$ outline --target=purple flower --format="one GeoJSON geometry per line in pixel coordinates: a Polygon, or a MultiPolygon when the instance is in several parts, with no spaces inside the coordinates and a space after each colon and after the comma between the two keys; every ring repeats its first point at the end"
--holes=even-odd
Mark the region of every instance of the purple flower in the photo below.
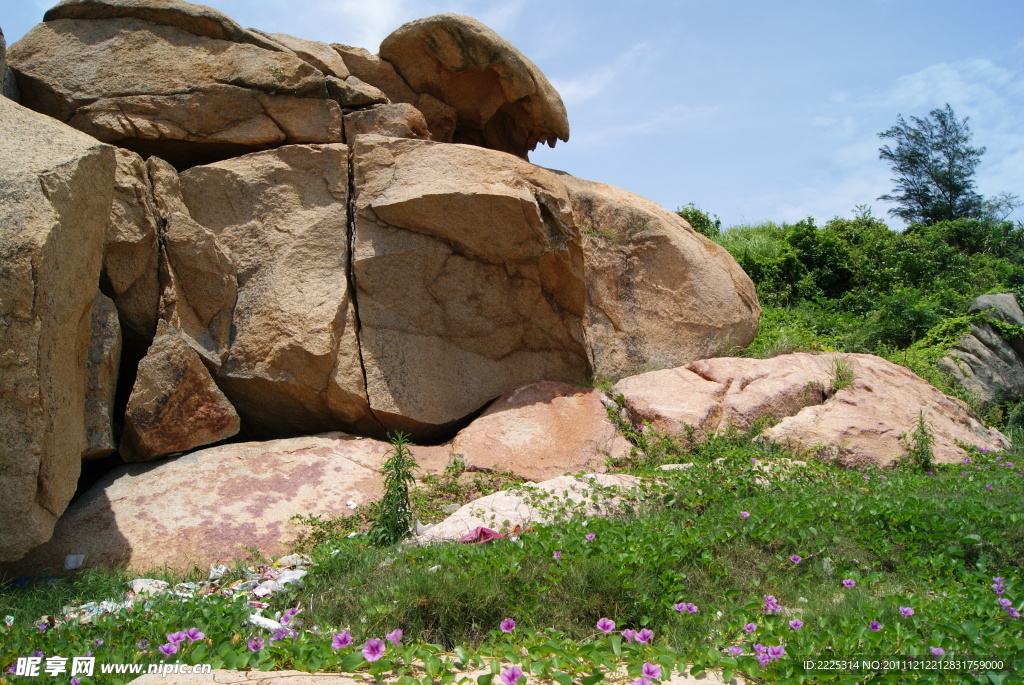
{"type": "Polygon", "coordinates": [[[757,625],[753,623],[746,623],[743,628],[749,635],[757,630],[757,625]]]}
{"type": "Polygon", "coordinates": [[[148,639],[144,638],[139,640],[136,644],[139,650],[144,650],[147,646],[148,648],[149,643],[148,639]]]}
{"type": "Polygon", "coordinates": [[[185,632],[179,631],[167,635],[168,642],[172,644],[177,645],[184,641],[187,637],[185,632]]]}
{"type": "Polygon", "coordinates": [[[885,475],[879,475],[879,479],[884,481],[888,479],[887,478],[885,475]]]}
{"type": "Polygon", "coordinates": [[[794,619],[789,622],[790,627],[795,631],[803,627],[804,623],[798,619],[794,619]]]}
{"type": "Polygon", "coordinates": [[[38,651],[33,651],[32,656],[35,657],[40,658],[44,658],[45,654],[41,651],[36,650],[38,651]]]}
{"type": "Polygon", "coordinates": [[[870,476],[868,475],[863,475],[862,478],[866,481],[870,481],[870,476]]]}
{"type": "Polygon", "coordinates": [[[978,447],[979,452],[984,453],[986,453],[990,451],[988,448],[984,447],[978,447]]]}
{"type": "Polygon", "coordinates": [[[511,618],[505,618],[500,624],[500,629],[505,633],[511,633],[515,630],[516,625],[515,621],[511,618]]]}
{"type": "Polygon", "coordinates": [[[877,621],[871,621],[869,624],[869,629],[874,632],[880,631],[882,627],[881,623],[877,621]]]}
{"type": "Polygon", "coordinates": [[[349,631],[347,630],[342,633],[336,634],[333,637],[331,645],[332,649],[337,650],[348,647],[353,641],[352,637],[349,631]]]}
{"type": "Polygon", "coordinates": [[[48,625],[46,623],[42,623],[36,626],[40,632],[44,632],[48,629],[48,625]]]}
{"type": "Polygon", "coordinates": [[[969,475],[967,471],[962,471],[961,474],[963,476],[969,475]]]}
{"type": "Polygon", "coordinates": [[[631,685],[654,685],[652,681],[645,677],[641,677],[633,680],[631,685]]]}
{"type": "Polygon", "coordinates": [[[772,661],[776,660],[780,658],[785,655],[785,650],[783,646],[779,645],[775,646],[768,646],[767,654],[772,661]]]}
{"type": "Polygon", "coordinates": [[[606,617],[605,617],[596,622],[596,628],[600,630],[605,633],[610,633],[615,627],[615,623],[606,617]]]}
{"type": "Polygon", "coordinates": [[[596,537],[597,536],[593,533],[589,533],[584,537],[589,541],[593,541],[596,537]]]}
{"type": "Polygon", "coordinates": [[[795,564],[799,564],[802,560],[802,558],[798,555],[792,555],[789,560],[795,564]]]}
{"type": "Polygon", "coordinates": [[[961,460],[961,463],[964,465],[968,465],[972,463],[972,460],[969,458],[965,458],[961,460]]]}
{"type": "Polygon", "coordinates": [[[910,607],[899,607],[900,612],[904,618],[908,618],[914,615],[914,610],[910,607]]]}
{"type": "Polygon", "coordinates": [[[274,631],[270,639],[270,643],[278,642],[290,637],[295,637],[298,633],[295,631],[284,627],[280,627],[274,631]]]}
{"type": "Polygon", "coordinates": [[[930,647],[930,650],[933,656],[941,656],[945,654],[945,650],[939,647],[930,647]]]}
{"type": "Polygon", "coordinates": [[[738,646],[731,646],[726,649],[734,656],[740,656],[743,652],[743,648],[738,646]]]}
{"type": "Polygon", "coordinates": [[[400,629],[396,629],[385,636],[385,639],[391,642],[397,646],[400,646],[401,640],[404,632],[400,629]]]}
{"type": "Polygon", "coordinates": [[[562,557],[562,552],[560,551],[555,551],[553,554],[553,558],[559,561],[562,557]]]}
{"type": "Polygon", "coordinates": [[[189,639],[190,643],[203,639],[205,636],[198,628],[194,627],[185,631],[185,636],[189,639]]]}
{"type": "Polygon", "coordinates": [[[160,652],[167,656],[177,653],[178,649],[178,644],[176,643],[169,642],[162,645],[158,648],[160,652]]]}
{"type": "Polygon", "coordinates": [[[934,476],[934,472],[932,471],[928,471],[927,474],[929,476],[934,476]]]}
{"type": "Polygon", "coordinates": [[[676,611],[680,613],[686,611],[690,613],[698,613],[698,608],[695,604],[689,603],[679,603],[672,606],[676,611]]]}
{"type": "Polygon", "coordinates": [[[522,670],[518,665],[514,665],[501,673],[501,678],[505,685],[516,685],[520,679],[525,675],[522,670]]]}
{"type": "Polygon", "coordinates": [[[847,588],[852,588],[856,586],[856,582],[852,579],[844,579],[842,582],[843,586],[847,588]]]}
{"type": "Polygon", "coordinates": [[[653,638],[654,634],[651,630],[644,628],[639,631],[636,635],[637,642],[644,644],[649,644],[650,640],[653,638]]]}
{"type": "Polygon", "coordinates": [[[653,664],[649,662],[645,662],[641,672],[644,677],[650,679],[660,679],[662,674],[662,670],[660,666],[653,664]]]}
{"type": "Polygon", "coordinates": [[[17,664],[13,663],[8,667],[7,672],[11,674],[15,674],[17,671],[16,665],[17,664]]]}
{"type": "Polygon", "coordinates": [[[999,605],[1003,608],[1009,607],[1012,603],[1010,600],[1001,597],[998,601],[999,605]]]}
{"type": "Polygon", "coordinates": [[[76,677],[74,678],[73,678],[69,681],[69,685],[80,685],[80,679],[76,677]]]}
{"type": "Polygon", "coordinates": [[[751,646],[755,654],[767,654],[767,649],[761,644],[758,643],[751,646]]]}
{"type": "Polygon", "coordinates": [[[749,518],[750,514],[750,513],[745,511],[741,511],[740,514],[741,518],[745,520],[745,519],[749,518]]]}
{"type": "Polygon", "coordinates": [[[104,641],[101,639],[97,638],[92,641],[93,646],[94,646],[98,647],[103,645],[104,641]]]}
{"type": "Polygon", "coordinates": [[[1006,610],[1008,614],[1011,618],[1020,618],[1021,615],[1018,610],[1012,607],[1007,607],[1006,610]]]}
{"type": "Polygon", "coordinates": [[[765,668],[771,660],[769,656],[765,653],[760,653],[756,655],[756,659],[762,668],[765,668]]]}
{"type": "Polygon", "coordinates": [[[764,595],[765,602],[764,611],[766,613],[773,613],[780,610],[780,606],[778,604],[775,597],[770,595],[764,595]]]}
{"type": "Polygon", "coordinates": [[[631,643],[637,634],[635,630],[630,629],[626,629],[621,632],[622,637],[627,643],[631,643]]]}
{"type": "Polygon", "coordinates": [[[259,651],[263,649],[265,645],[264,640],[260,637],[256,637],[247,642],[248,649],[253,652],[259,651]]]}
{"type": "Polygon", "coordinates": [[[988,485],[986,485],[985,488],[987,491],[991,491],[993,488],[994,487],[990,484],[988,485]]]}
{"type": "Polygon", "coordinates": [[[281,621],[282,625],[288,625],[302,610],[298,608],[292,608],[285,611],[281,617],[281,621]]]}
{"type": "Polygon", "coordinates": [[[374,638],[367,641],[364,645],[362,652],[365,659],[370,662],[374,662],[380,659],[385,652],[385,645],[383,640],[376,638],[374,638]]]}

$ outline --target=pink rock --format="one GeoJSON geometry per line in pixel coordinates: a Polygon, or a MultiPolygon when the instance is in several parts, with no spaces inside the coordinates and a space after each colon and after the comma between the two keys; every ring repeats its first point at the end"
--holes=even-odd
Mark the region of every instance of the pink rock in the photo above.
{"type": "Polygon", "coordinates": [[[366,503],[382,495],[382,479],[379,472],[390,446],[383,442],[337,432],[317,436],[218,446],[156,463],[132,464],[115,470],[69,507],[57,524],[53,538],[19,562],[0,567],[17,575],[50,575],[60,573],[66,554],[85,554],[84,568],[114,568],[122,563],[139,572],[166,566],[180,570],[247,559],[247,547],[256,547],[268,556],[281,556],[302,529],[289,519],[295,514],[331,517],[352,514],[347,502],[366,503]]]}
{"type": "Polygon", "coordinates": [[[682,367],[625,378],[615,386],[615,393],[623,393],[628,416],[633,423],[647,422],[658,432],[684,434],[690,425],[696,439],[721,433],[731,427],[744,432],[762,418],[779,419],[779,423],[763,433],[765,438],[810,450],[823,458],[836,458],[843,467],[864,464],[891,465],[906,453],[907,441],[902,437],[915,429],[919,411],[924,411],[926,421],[936,438],[933,448],[936,463],[954,462],[965,454],[956,441],[1000,450],[1010,444],[998,431],[983,427],[960,402],[947,396],[905,368],[871,355],[815,355],[800,353],[767,359],[719,358],[696,361],[682,367]],[[849,386],[836,390],[836,364],[848,364],[854,376],[849,386]]]}
{"type": "Polygon", "coordinates": [[[628,454],[630,445],[615,429],[602,402],[603,393],[598,390],[549,381],[540,381],[523,386],[498,398],[475,420],[455,437],[449,449],[449,455],[460,454],[467,465],[511,471],[529,480],[543,480],[582,470],[602,469],[609,457],[621,458],[628,454]]]}

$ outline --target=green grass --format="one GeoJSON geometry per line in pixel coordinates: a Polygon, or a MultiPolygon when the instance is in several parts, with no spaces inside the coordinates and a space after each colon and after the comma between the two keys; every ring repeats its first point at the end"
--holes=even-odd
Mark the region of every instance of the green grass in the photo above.
{"type": "MultiPolygon", "coordinates": [[[[1018,607],[1024,599],[1024,519],[1020,468],[1000,466],[1018,455],[971,453],[972,464],[933,467],[933,475],[909,468],[895,471],[838,471],[817,462],[798,465],[798,455],[750,435],[731,433],[689,446],[635,427],[624,427],[637,449],[616,467],[649,478],[650,485],[633,493],[619,516],[585,521],[566,511],[567,520],[486,545],[372,546],[363,534],[351,538],[326,530],[312,550],[315,565],[304,587],[275,597],[265,614],[301,607],[304,628],[295,636],[253,653],[245,645],[252,637],[269,634],[244,622],[250,610],[241,601],[215,597],[184,602],[164,597],[147,609],[43,632],[33,627],[40,615],[59,614],[60,606],[119,596],[126,574],[85,573],[66,581],[0,589],[0,613],[15,615],[13,628],[0,628],[0,667],[34,650],[70,656],[90,649],[110,661],[159,662],[159,653],[146,655],[134,643],[145,637],[154,648],[168,633],[198,626],[209,640],[185,645],[175,659],[245,668],[360,669],[371,674],[414,675],[408,663],[431,655],[439,678],[483,657],[515,658],[534,676],[580,679],[604,672],[625,658],[632,669],[647,661],[672,667],[730,669],[767,682],[906,682],[878,674],[800,674],[799,656],[929,655],[932,646],[950,653],[1000,656],[1006,661],[1006,682],[1019,682],[1024,662],[1023,624],[998,606],[991,578],[1005,577],[1005,597],[1018,607]],[[358,651],[364,641],[398,629],[404,630],[403,648],[391,648],[386,659],[368,665],[358,651]],[[627,644],[594,628],[604,616],[616,622],[618,629],[653,630],[652,645],[627,644]],[[752,644],[784,645],[787,657],[762,670],[751,653],[752,644]],[[349,630],[356,646],[332,651],[330,635],[349,630]],[[696,464],[686,471],[663,472],[656,467],[677,460],[696,464]],[[776,596],[783,612],[765,614],[764,595],[776,596]],[[517,621],[514,635],[502,635],[497,625],[508,616],[517,621]],[[697,614],[673,609],[680,601],[696,604],[697,614]],[[915,616],[902,619],[898,607],[912,607],[915,616]],[[759,626],[752,638],[741,627],[752,622],[759,626]],[[765,482],[761,466],[777,465],[765,482]],[[798,618],[805,625],[795,632],[788,622],[798,618]],[[881,622],[881,631],[867,628],[872,619],[881,622]],[[844,588],[842,579],[854,579],[856,587],[844,588]],[[722,650],[743,648],[738,658],[722,650]]],[[[445,477],[451,489],[462,474],[455,465],[445,477]]],[[[962,682],[990,682],[987,677],[962,674],[962,682]]]]}

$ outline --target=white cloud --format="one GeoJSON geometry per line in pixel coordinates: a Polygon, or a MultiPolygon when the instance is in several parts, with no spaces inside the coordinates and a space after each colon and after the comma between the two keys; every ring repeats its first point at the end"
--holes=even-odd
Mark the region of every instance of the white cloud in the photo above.
{"type": "Polygon", "coordinates": [[[556,89],[560,94],[567,107],[573,105],[582,103],[599,95],[610,87],[623,85],[622,76],[627,73],[639,72],[638,65],[650,59],[651,53],[648,43],[639,43],[631,47],[612,62],[590,71],[570,78],[549,78],[556,89]]]}

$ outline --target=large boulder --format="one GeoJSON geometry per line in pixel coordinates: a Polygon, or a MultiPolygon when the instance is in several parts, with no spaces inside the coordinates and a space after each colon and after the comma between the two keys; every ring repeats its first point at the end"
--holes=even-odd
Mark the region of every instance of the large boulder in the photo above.
{"type": "Polygon", "coordinates": [[[986,313],[986,317],[994,323],[973,325],[939,362],[939,366],[949,374],[953,382],[974,395],[986,406],[1020,399],[1024,394],[1024,337],[1016,335],[1002,335],[998,329],[1010,327],[998,325],[1024,326],[1024,315],[1013,293],[978,296],[969,307],[968,314],[986,313]]]}
{"type": "Polygon", "coordinates": [[[0,346],[2,378],[0,393],[0,560],[15,560],[50,537],[55,522],[73,497],[81,467],[81,454],[86,447],[85,418],[88,354],[93,303],[99,280],[103,252],[104,226],[110,208],[116,163],[113,149],[52,119],[37,114],[5,98],[0,98],[0,247],[0,346]]]}
{"type": "Polygon", "coordinates": [[[433,462],[419,462],[428,471],[440,471],[453,456],[460,459],[469,467],[510,471],[528,480],[538,481],[581,471],[602,471],[609,460],[627,457],[632,447],[609,419],[605,405],[608,400],[600,390],[547,381],[539,381],[519,388],[498,398],[478,417],[458,433],[448,446],[442,464],[438,454],[429,454],[433,462]]]}
{"type": "MultiPolygon", "coordinates": [[[[218,31],[191,32],[179,26],[188,13],[162,11],[159,3],[148,1],[140,4],[121,0],[71,2],[49,20],[35,27],[9,51],[8,60],[16,72],[23,102],[31,108],[57,118],[97,138],[147,155],[156,154],[181,167],[287,143],[342,141],[341,110],[336,102],[327,98],[325,75],[292,53],[253,44],[228,31],[224,38],[207,36],[218,31]]],[[[201,7],[172,2],[171,8],[201,7]]]]}
{"type": "Polygon", "coordinates": [[[138,373],[125,413],[125,422],[120,451],[122,458],[128,462],[147,461],[220,441],[238,433],[240,426],[239,417],[230,403],[216,385],[200,357],[170,325],[162,319],[158,325],[156,337],[139,366],[138,373]]]}
{"type": "Polygon", "coordinates": [[[348,148],[343,145],[287,146],[191,169],[181,175],[182,195],[192,217],[228,249],[237,267],[238,295],[233,315],[231,344],[218,374],[218,382],[240,413],[250,434],[262,436],[293,435],[342,428],[356,433],[377,435],[383,432],[369,411],[360,359],[355,306],[349,288],[348,205],[348,148]]]}
{"type": "Polygon", "coordinates": [[[595,371],[623,376],[650,362],[674,366],[751,342],[760,312],[752,283],[730,256],[665,209],[623,191],[549,171],[504,154],[475,147],[360,135],[353,143],[354,189],[353,277],[361,327],[360,340],[370,406],[388,430],[407,430],[422,439],[444,434],[495,397],[535,380],[581,384],[595,371]],[[593,225],[619,231],[614,240],[591,244],[585,233],[593,225]]]}
{"type": "Polygon", "coordinates": [[[113,427],[115,412],[115,397],[121,357],[122,340],[117,309],[113,301],[101,293],[96,293],[91,316],[91,334],[87,366],[89,376],[86,397],[86,427],[87,445],[82,454],[82,460],[98,459],[113,453],[117,446],[114,438],[113,427]]]}
{"type": "Polygon", "coordinates": [[[748,430],[760,419],[773,419],[778,422],[763,432],[764,438],[798,447],[847,467],[869,465],[890,466],[907,453],[908,437],[916,428],[921,411],[935,439],[932,447],[936,463],[952,463],[966,455],[958,442],[994,450],[1009,447],[1009,442],[998,431],[984,427],[961,402],[947,396],[905,368],[871,355],[813,355],[801,353],[766,359],[721,358],[701,360],[676,369],[646,373],[621,380],[613,391],[624,396],[628,417],[636,423],[646,422],[661,432],[685,435],[698,439],[731,429],[748,430]]]}
{"type": "Polygon", "coordinates": [[[385,38],[380,47],[379,56],[391,63],[413,91],[431,95],[456,110],[457,120],[452,142],[473,144],[510,153],[524,158],[541,142],[554,146],[558,139],[569,140],[569,123],[561,98],[540,70],[512,45],[477,20],[459,14],[440,14],[407,23],[385,38]]]}
{"type": "Polygon", "coordinates": [[[335,432],[317,436],[214,447],[164,461],[146,464],[132,464],[114,469],[73,504],[59,522],[52,540],[18,563],[0,567],[15,574],[50,575],[61,572],[66,555],[85,555],[83,568],[116,568],[124,564],[138,573],[167,567],[180,570],[245,560],[252,546],[271,556],[281,555],[305,528],[291,521],[292,516],[336,517],[353,513],[349,501],[361,506],[381,496],[382,479],[379,472],[390,445],[335,432]]]}

